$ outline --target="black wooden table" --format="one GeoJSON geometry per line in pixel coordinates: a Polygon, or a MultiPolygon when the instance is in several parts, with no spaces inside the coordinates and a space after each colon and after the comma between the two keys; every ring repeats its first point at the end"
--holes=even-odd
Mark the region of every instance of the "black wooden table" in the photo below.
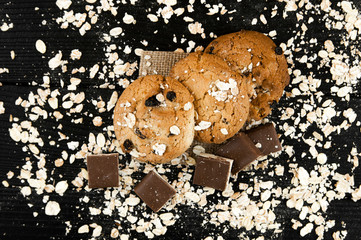
{"type": "MultiPolygon", "coordinates": [[[[91,239],[92,227],[88,234],[78,234],[79,227],[85,224],[97,223],[103,227],[99,239],[109,239],[111,228],[118,228],[120,233],[128,233],[131,239],[146,239],[145,235],[129,228],[131,224],[124,222],[117,225],[115,221],[120,219],[117,212],[111,215],[89,215],[89,206],[100,207],[104,201],[104,190],[89,191],[82,187],[78,189],[71,183],[86,165],[84,159],[64,160],[63,167],[55,167],[55,160],[61,158],[64,150],[70,155],[79,151],[83,143],[88,143],[89,132],[106,134],[106,127],[112,126],[112,110],[100,113],[93,103],[102,100],[107,103],[115,90],[120,94],[123,88],[118,84],[119,79],[135,80],[139,72],[114,78],[100,74],[111,69],[112,63],[107,62],[106,49],[113,43],[120,47],[116,51],[122,61],[132,63],[139,61],[134,49],[174,51],[178,48],[185,50],[189,47],[189,41],[193,41],[196,46],[207,46],[213,34],[218,36],[243,29],[256,30],[267,34],[276,29],[277,35],[272,38],[276,44],[285,43],[294,36],[294,41],[288,48],[292,54],[293,64],[289,64],[292,70],[299,69],[303,75],[321,79],[322,85],[316,90],[324,94],[324,101],[315,103],[318,107],[327,99],[332,99],[336,104],[336,108],[341,114],[332,119],[332,125],[340,125],[344,120],[341,111],[351,108],[360,116],[361,112],[360,84],[353,82],[349,101],[342,100],[329,90],[336,83],[325,79],[331,79],[330,66],[323,65],[319,57],[309,66],[299,61],[306,54],[309,60],[317,55],[326,40],[332,40],[336,51],[350,56],[349,65],[358,60],[357,54],[351,54],[352,46],[359,49],[359,35],[346,46],[342,41],[346,30],[328,30],[324,23],[333,18],[327,13],[303,6],[294,11],[288,11],[288,17],[284,18],[285,3],[274,1],[255,1],[249,0],[235,1],[209,1],[210,5],[219,4],[227,9],[227,13],[210,15],[205,3],[195,1],[192,12],[187,10],[188,1],[179,0],[173,8],[185,8],[185,12],[179,16],[174,13],[166,24],[162,17],[158,15],[158,22],[151,22],[146,14],[157,14],[158,9],[166,6],[155,1],[113,1],[117,8],[118,15],[114,17],[110,11],[101,11],[98,20],[83,37],[78,28],[70,24],[68,28],[62,29],[56,20],[64,15],[65,11],[88,13],[85,9],[86,2],[73,0],[68,10],[60,10],[52,0],[35,1],[31,0],[0,0],[0,26],[4,23],[12,23],[13,27],[6,31],[0,31],[0,68],[6,68],[9,72],[0,74],[0,102],[4,103],[5,113],[0,115],[0,209],[0,239],[91,239]],[[64,116],[58,121],[54,116],[54,110],[47,104],[41,106],[38,102],[28,108],[15,104],[18,98],[31,100],[31,93],[38,94],[38,89],[59,91],[59,107],[66,93],[85,92],[82,111],[69,114],[67,110],[60,107],[58,111],[64,116]],[[30,195],[24,196],[20,190],[29,185],[27,181],[18,177],[27,162],[34,177],[39,169],[39,157],[45,159],[47,185],[66,180],[70,185],[62,197],[54,192],[37,194],[33,187],[30,195]],[[43,143],[16,142],[10,137],[9,129],[25,120],[32,122],[32,126],[36,128],[43,143]],[[47,62],[61,50],[68,71],[62,71],[61,67],[50,69],[47,62]],[[47,198],[60,203],[61,211],[57,216],[47,216],[45,212],[47,198]],[[201,23],[205,34],[191,34],[184,16],[201,23]],[[106,41],[103,34],[120,25],[124,35],[106,41]],[[32,121],[31,109],[35,106],[40,106],[49,114],[32,121]],[[36,50],[35,43],[39,38],[46,43],[46,53],[42,54],[36,50]],[[71,76],[82,80],[75,90],[68,89],[71,76]],[[81,60],[71,60],[69,56],[74,48],[82,52],[81,60]],[[89,78],[89,69],[97,63],[101,68],[94,78],[89,78]],[[135,17],[136,24],[126,24],[122,21],[126,13],[135,17]],[[96,128],[92,123],[94,116],[101,116],[104,124],[96,128]],[[79,146],[72,150],[68,145],[69,141],[79,141],[79,146]],[[307,26],[307,34],[298,36],[303,24],[307,26]],[[71,73],[72,69],[86,67],[86,72],[71,73]],[[99,87],[105,83],[113,85],[115,89],[99,87]],[[259,18],[262,13],[268,21],[265,25],[259,18]],[[130,54],[123,53],[127,45],[132,49],[130,54]],[[10,171],[15,175],[10,179],[6,176],[10,171]],[[85,196],[89,198],[89,202],[80,202],[85,196]],[[303,14],[303,19],[297,20],[297,14],[303,14]],[[50,79],[48,84],[44,84],[44,77],[50,79]],[[74,119],[81,119],[83,123],[75,123],[74,119]],[[11,51],[15,52],[15,58],[11,59],[11,51]],[[63,140],[59,132],[67,136],[63,140]],[[273,15],[274,9],[278,9],[277,14],[273,15]],[[258,19],[257,23],[252,22],[254,18],[258,19]]],[[[278,157],[270,158],[268,168],[242,173],[233,181],[235,186],[240,182],[254,183],[258,179],[275,181],[274,187],[286,188],[292,186],[291,180],[293,176],[290,165],[296,163],[310,171],[317,162],[309,153],[309,146],[303,140],[311,137],[315,131],[322,135],[322,131],[315,123],[304,132],[295,126],[296,136],[284,136],[284,124],[294,126],[294,120],[280,118],[287,107],[294,109],[296,117],[300,114],[305,102],[316,96],[316,92],[306,93],[291,97],[291,91],[299,84],[291,84],[286,89],[286,93],[268,119],[275,123],[284,146],[293,146],[294,153],[291,158],[284,152],[278,157]],[[280,176],[270,176],[276,165],[284,166],[284,174],[280,176]]],[[[286,207],[287,199],[278,198],[281,202],[274,210],[280,231],[277,235],[270,230],[261,231],[229,228],[227,222],[218,226],[203,222],[203,210],[199,207],[179,204],[174,212],[180,218],[158,239],[203,239],[208,236],[238,239],[240,234],[253,239],[262,236],[266,239],[300,239],[299,229],[293,230],[291,219],[298,219],[299,211],[286,207]]],[[[338,163],[337,172],[354,176],[354,189],[361,184],[360,168],[352,169],[353,164],[348,158],[353,147],[360,148],[361,136],[358,116],[348,129],[333,133],[321,142],[331,141],[331,147],[327,149],[317,148],[328,156],[328,163],[338,163]]],[[[361,239],[361,203],[353,201],[349,192],[343,199],[332,201],[326,212],[321,214],[328,220],[335,220],[335,226],[325,233],[324,239],[332,239],[333,232],[347,230],[347,239],[361,239]]],[[[171,171],[163,174],[173,181],[182,170],[172,165],[171,171]]],[[[134,214],[152,213],[139,204],[134,214]]],[[[141,171],[131,174],[134,179],[139,180],[145,175],[141,171]]],[[[218,203],[220,193],[208,198],[210,203],[218,203]]],[[[337,0],[332,2],[332,8],[342,12],[337,0]]],[[[314,229],[305,239],[317,239],[314,229]]],[[[126,165],[131,160],[126,156],[120,165],[126,165]]],[[[355,7],[361,10],[361,2],[354,0],[355,7]]],[[[332,190],[337,181],[329,180],[332,190]]],[[[301,123],[306,122],[305,117],[301,117],[301,123]]],[[[99,6],[99,1],[91,5],[99,6]]],[[[319,1],[312,1],[316,6],[319,1]]],[[[292,73],[291,80],[296,77],[292,73]]]]}

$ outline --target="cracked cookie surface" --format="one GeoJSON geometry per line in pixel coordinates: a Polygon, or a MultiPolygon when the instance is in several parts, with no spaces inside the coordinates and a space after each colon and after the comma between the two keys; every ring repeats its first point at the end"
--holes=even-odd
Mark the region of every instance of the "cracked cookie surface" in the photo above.
{"type": "Polygon", "coordinates": [[[196,114],[195,138],[199,141],[209,143],[221,143],[231,137],[241,129],[247,119],[249,107],[249,99],[247,93],[245,78],[233,71],[223,59],[215,55],[206,54],[201,52],[195,52],[176,63],[170,71],[170,75],[185,85],[195,98],[194,103],[196,114]]]}
{"type": "Polygon", "coordinates": [[[282,48],[278,47],[271,39],[262,33],[253,31],[241,30],[243,31],[227,34],[219,37],[210,43],[205,50],[206,53],[214,54],[221,57],[231,64],[232,69],[241,74],[249,76],[249,95],[251,102],[248,120],[259,120],[267,116],[271,111],[271,106],[274,102],[278,102],[282,95],[285,87],[289,82],[290,77],[288,73],[288,67],[287,62],[283,53],[282,48]]]}
{"type": "Polygon", "coordinates": [[[192,142],[194,137],[194,114],[193,97],[187,89],[179,82],[169,77],[164,77],[160,75],[151,75],[140,78],[136,80],[126,88],[118,100],[114,112],[114,130],[118,141],[123,151],[129,153],[134,157],[139,160],[155,164],[160,163],[165,163],[181,155],[188,149],[192,142]]]}

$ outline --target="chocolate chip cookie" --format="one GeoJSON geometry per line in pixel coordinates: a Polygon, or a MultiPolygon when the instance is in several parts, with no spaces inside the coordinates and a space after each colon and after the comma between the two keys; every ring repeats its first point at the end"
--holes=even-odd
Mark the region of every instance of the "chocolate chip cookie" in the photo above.
{"type": "Polygon", "coordinates": [[[195,98],[194,103],[196,114],[195,138],[199,141],[209,143],[221,143],[231,137],[241,129],[247,119],[249,107],[249,99],[247,93],[245,78],[231,69],[225,61],[216,55],[207,54],[200,52],[195,52],[176,63],[170,71],[170,75],[184,84],[195,98]]]}
{"type": "Polygon", "coordinates": [[[114,113],[114,131],[123,151],[129,153],[134,157],[139,160],[155,164],[160,163],[165,163],[185,152],[192,143],[194,136],[194,114],[193,97],[184,85],[172,78],[159,75],[151,75],[137,79],[127,88],[124,91],[117,102],[114,113]]]}
{"type": "Polygon", "coordinates": [[[284,88],[289,82],[289,78],[287,62],[283,53],[282,48],[278,47],[269,37],[261,33],[253,31],[242,30],[242,31],[229,34],[219,37],[210,43],[205,50],[206,53],[213,54],[219,56],[227,61],[231,64],[232,69],[241,74],[250,76],[248,85],[250,86],[249,91],[249,95],[251,100],[251,104],[248,119],[260,120],[266,116],[271,112],[271,104],[278,102],[283,93],[284,88]]]}

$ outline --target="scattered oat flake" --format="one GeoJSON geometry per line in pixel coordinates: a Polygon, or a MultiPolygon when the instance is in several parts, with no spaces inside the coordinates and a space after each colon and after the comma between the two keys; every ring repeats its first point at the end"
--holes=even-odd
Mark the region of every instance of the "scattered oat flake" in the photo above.
{"type": "Polygon", "coordinates": [[[300,235],[303,237],[308,234],[311,233],[311,232],[313,228],[313,224],[311,223],[307,223],[300,231],[300,235]]]}
{"type": "Polygon", "coordinates": [[[24,186],[23,188],[22,186],[21,192],[23,196],[27,196],[31,195],[31,188],[28,186],[24,186]]]}
{"type": "Polygon", "coordinates": [[[94,126],[97,126],[98,127],[102,125],[102,118],[100,116],[96,116],[95,118],[94,116],[92,123],[93,121],[94,126]]]}
{"type": "Polygon", "coordinates": [[[186,191],[185,196],[187,199],[196,203],[200,201],[200,197],[194,192],[187,192],[186,191]]]}
{"type": "Polygon", "coordinates": [[[98,226],[95,227],[92,234],[93,237],[97,237],[101,235],[102,229],[102,227],[98,225],[98,226]]]}
{"type": "Polygon", "coordinates": [[[97,136],[97,140],[95,141],[97,141],[97,145],[102,148],[103,146],[104,148],[106,140],[103,134],[101,133],[100,132],[97,136]]]}
{"type": "Polygon", "coordinates": [[[60,50],[53,58],[49,60],[48,64],[49,68],[54,69],[58,67],[63,63],[62,58],[62,53],[60,50]]]}
{"type": "Polygon", "coordinates": [[[55,192],[62,196],[67,189],[68,187],[68,185],[67,181],[61,181],[57,183],[55,187],[55,192]]]}
{"type": "Polygon", "coordinates": [[[0,102],[0,114],[4,114],[5,112],[4,104],[1,100],[0,102]]]}
{"type": "Polygon", "coordinates": [[[148,14],[147,17],[149,20],[150,18],[150,21],[154,22],[158,22],[158,17],[156,15],[152,14],[148,14]]]}
{"type": "Polygon", "coordinates": [[[39,40],[41,39],[37,40],[35,44],[36,48],[37,51],[43,54],[46,52],[46,47],[45,43],[41,40],[39,40]]]}
{"type": "Polygon", "coordinates": [[[123,22],[127,24],[130,24],[135,23],[135,20],[133,16],[126,13],[125,12],[125,16],[123,18],[123,22]]]}
{"type": "Polygon", "coordinates": [[[196,23],[192,23],[188,25],[189,32],[192,34],[200,34],[204,32],[204,29],[202,28],[202,24],[198,22],[194,22],[196,23]]]}
{"type": "MultiPolygon", "coordinates": [[[[7,73],[9,73],[9,69],[7,68],[0,68],[0,74],[7,73]]],[[[1,86],[1,85],[0,84],[0,86],[1,86]]]]}
{"type": "Polygon", "coordinates": [[[137,197],[130,197],[126,199],[125,202],[127,205],[131,206],[135,206],[139,204],[140,203],[140,199],[137,197]]]}
{"type": "Polygon", "coordinates": [[[87,225],[83,225],[78,229],[78,233],[82,234],[83,233],[88,233],[89,231],[89,226],[87,225]]]}
{"type": "Polygon", "coordinates": [[[61,211],[59,203],[55,201],[48,201],[45,207],[45,214],[50,216],[54,216],[59,215],[57,214],[61,211]]]}
{"type": "Polygon", "coordinates": [[[79,49],[74,49],[71,51],[70,58],[73,60],[79,60],[81,58],[82,54],[81,50],[80,52],[79,49]]]}
{"type": "Polygon", "coordinates": [[[72,1],[70,0],[58,0],[56,1],[56,5],[57,5],[59,9],[68,9],[72,3],[72,1]]]}
{"type": "Polygon", "coordinates": [[[199,154],[204,153],[206,152],[205,148],[200,145],[197,145],[193,147],[193,153],[197,155],[201,155],[199,154]]]}
{"type": "Polygon", "coordinates": [[[112,36],[119,36],[122,32],[123,31],[121,27],[116,27],[112,29],[111,29],[109,34],[112,36]]]}
{"type": "Polygon", "coordinates": [[[114,228],[111,230],[111,235],[110,233],[111,238],[118,238],[119,234],[119,233],[118,229],[114,228]]]}
{"type": "Polygon", "coordinates": [[[323,153],[319,153],[317,156],[317,162],[320,164],[325,164],[327,161],[327,155],[323,153]]]}
{"type": "Polygon", "coordinates": [[[298,178],[301,184],[302,185],[307,186],[309,182],[309,174],[303,167],[299,167],[298,170],[298,178]]]}
{"type": "Polygon", "coordinates": [[[89,71],[90,71],[90,75],[89,75],[91,79],[95,77],[95,76],[99,70],[99,66],[100,65],[96,64],[92,67],[91,67],[89,71]]]}
{"type": "Polygon", "coordinates": [[[8,187],[10,186],[8,182],[5,180],[3,180],[2,183],[3,186],[7,188],[8,187]]]}

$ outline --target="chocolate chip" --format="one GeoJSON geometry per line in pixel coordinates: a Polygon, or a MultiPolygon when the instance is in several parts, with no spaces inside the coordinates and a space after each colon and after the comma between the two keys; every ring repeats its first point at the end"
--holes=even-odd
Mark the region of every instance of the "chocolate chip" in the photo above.
{"type": "Polygon", "coordinates": [[[150,107],[155,107],[160,105],[161,103],[156,99],[156,95],[153,96],[149,98],[145,101],[145,106],[150,107]]]}
{"type": "Polygon", "coordinates": [[[172,91],[170,91],[166,94],[166,98],[170,101],[173,101],[176,97],[176,93],[172,91]]]}
{"type": "Polygon", "coordinates": [[[252,73],[250,71],[246,71],[242,73],[245,77],[247,77],[252,73]]]}
{"type": "Polygon", "coordinates": [[[214,47],[212,46],[211,46],[208,51],[209,54],[213,54],[214,47]]]}
{"type": "Polygon", "coordinates": [[[283,53],[283,51],[281,47],[277,46],[275,49],[275,53],[278,55],[282,55],[283,53]]]}
{"type": "Polygon", "coordinates": [[[146,136],[142,134],[142,132],[138,129],[140,128],[136,128],[135,131],[135,133],[139,138],[144,139],[146,138],[146,136]]]}
{"type": "Polygon", "coordinates": [[[123,144],[124,148],[127,150],[132,150],[134,146],[131,140],[127,139],[126,139],[123,144]]]}

